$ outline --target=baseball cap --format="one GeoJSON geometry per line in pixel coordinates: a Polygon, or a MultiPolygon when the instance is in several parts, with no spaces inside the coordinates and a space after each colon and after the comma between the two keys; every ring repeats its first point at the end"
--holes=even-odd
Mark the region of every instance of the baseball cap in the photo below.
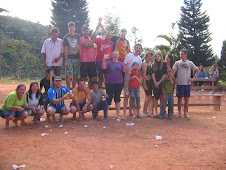
{"type": "Polygon", "coordinates": [[[122,32],[127,32],[127,30],[123,28],[121,31],[122,32]]]}
{"type": "Polygon", "coordinates": [[[53,70],[55,70],[51,67],[50,67],[46,69],[46,74],[53,70]]]}
{"type": "Polygon", "coordinates": [[[55,76],[54,79],[54,81],[59,80],[61,80],[62,82],[62,80],[60,76],[55,76]]]}

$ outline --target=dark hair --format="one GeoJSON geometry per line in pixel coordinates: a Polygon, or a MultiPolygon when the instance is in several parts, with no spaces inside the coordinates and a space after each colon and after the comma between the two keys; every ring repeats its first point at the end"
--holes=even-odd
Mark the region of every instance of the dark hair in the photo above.
{"type": "Polygon", "coordinates": [[[23,84],[19,84],[16,89],[17,92],[19,88],[24,87],[25,87],[25,91],[26,90],[26,86],[23,84]]]}
{"type": "Polygon", "coordinates": [[[89,30],[89,27],[87,26],[83,26],[82,28],[82,32],[83,31],[87,29],[89,30]]]}
{"type": "MultiPolygon", "coordinates": [[[[36,82],[31,82],[30,87],[28,91],[28,96],[31,100],[32,98],[32,86],[36,84],[37,85],[39,84],[36,82]]],[[[36,97],[38,100],[38,98],[41,93],[39,89],[39,87],[36,93],[36,97]]]]}
{"type": "Polygon", "coordinates": [[[144,58],[146,59],[146,57],[150,54],[152,57],[153,55],[154,54],[150,51],[146,53],[144,58]]]}
{"type": "Polygon", "coordinates": [[[183,54],[188,54],[188,51],[186,49],[182,49],[179,51],[185,53],[183,54]]]}
{"type": "Polygon", "coordinates": [[[59,35],[60,32],[58,28],[56,27],[52,27],[50,31],[51,36],[53,33],[58,33],[59,35]]]}
{"type": "Polygon", "coordinates": [[[167,53],[166,56],[168,56],[170,59],[170,67],[172,68],[174,63],[173,58],[173,56],[169,53],[167,53]]]}
{"type": "Polygon", "coordinates": [[[91,85],[93,85],[97,84],[98,86],[98,81],[92,81],[91,85]]]}
{"type": "Polygon", "coordinates": [[[140,46],[142,50],[142,45],[139,43],[137,43],[134,48],[136,48],[136,46],[140,46]]]}
{"type": "Polygon", "coordinates": [[[71,20],[68,24],[68,27],[75,26],[75,23],[72,21],[71,20]]]}
{"type": "Polygon", "coordinates": [[[79,82],[84,81],[85,83],[85,79],[83,78],[79,78],[78,81],[78,85],[79,83],[79,82]]]}

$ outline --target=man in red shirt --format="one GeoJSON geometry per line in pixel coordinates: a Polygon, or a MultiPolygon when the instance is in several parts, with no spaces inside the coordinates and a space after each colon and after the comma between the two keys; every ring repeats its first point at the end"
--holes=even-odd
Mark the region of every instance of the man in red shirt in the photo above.
{"type": "MultiPolygon", "coordinates": [[[[99,38],[101,37],[96,38],[95,43],[97,47],[96,60],[96,62],[98,73],[99,87],[101,88],[103,83],[104,75],[104,74],[103,70],[101,66],[102,66],[102,62],[105,54],[108,54],[110,56],[113,49],[113,43],[114,42],[110,41],[111,37],[111,33],[106,31],[103,27],[101,23],[99,23],[99,25],[105,33],[105,38],[99,38]]],[[[106,61],[110,61],[112,59],[110,58],[106,61]]],[[[97,31],[96,29],[95,33],[97,31]]],[[[99,28],[98,26],[97,29],[99,28]]]]}

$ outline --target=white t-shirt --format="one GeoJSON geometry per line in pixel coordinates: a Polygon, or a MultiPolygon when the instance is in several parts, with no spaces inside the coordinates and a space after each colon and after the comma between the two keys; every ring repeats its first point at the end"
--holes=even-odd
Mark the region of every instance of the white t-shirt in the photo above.
{"type": "Polygon", "coordinates": [[[177,85],[188,85],[190,84],[189,80],[191,77],[191,68],[192,70],[196,70],[199,68],[191,61],[187,60],[184,62],[181,60],[177,61],[176,61],[173,67],[174,68],[172,69],[177,71],[177,85]]]}
{"type": "Polygon", "coordinates": [[[127,54],[124,61],[124,64],[126,64],[126,61],[131,58],[132,58],[132,62],[129,64],[129,68],[131,69],[134,62],[137,62],[140,66],[141,69],[142,61],[142,60],[140,56],[139,55],[137,56],[134,55],[134,53],[129,53],[131,54],[127,54]]]}

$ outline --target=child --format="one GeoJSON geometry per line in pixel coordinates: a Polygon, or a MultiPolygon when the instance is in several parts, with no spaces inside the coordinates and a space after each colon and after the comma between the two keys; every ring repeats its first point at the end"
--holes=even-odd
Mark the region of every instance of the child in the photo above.
{"type": "Polygon", "coordinates": [[[97,81],[93,81],[92,84],[93,91],[91,93],[91,103],[93,104],[93,108],[92,112],[94,120],[98,115],[98,111],[103,110],[104,112],[104,119],[107,119],[108,117],[108,104],[106,100],[102,100],[102,96],[105,96],[103,97],[108,98],[108,96],[104,91],[103,89],[99,88],[98,83],[97,81]]]}
{"type": "Polygon", "coordinates": [[[165,114],[165,110],[167,102],[168,100],[168,116],[169,120],[172,120],[173,114],[174,100],[173,96],[174,90],[175,80],[173,76],[172,75],[172,69],[168,69],[167,72],[167,77],[164,81],[163,96],[163,101],[160,114],[159,118],[162,119],[163,119],[165,114]]]}
{"type": "Polygon", "coordinates": [[[140,73],[140,65],[136,62],[134,62],[132,66],[130,77],[129,91],[131,99],[133,113],[133,117],[131,118],[135,118],[137,117],[141,118],[143,117],[139,114],[140,106],[140,92],[139,87],[141,82],[142,82],[141,78],[143,75],[141,71],[140,73]],[[135,103],[135,99],[136,101],[136,106],[135,103]],[[136,112],[136,108],[137,110],[137,115],[136,112]]]}

